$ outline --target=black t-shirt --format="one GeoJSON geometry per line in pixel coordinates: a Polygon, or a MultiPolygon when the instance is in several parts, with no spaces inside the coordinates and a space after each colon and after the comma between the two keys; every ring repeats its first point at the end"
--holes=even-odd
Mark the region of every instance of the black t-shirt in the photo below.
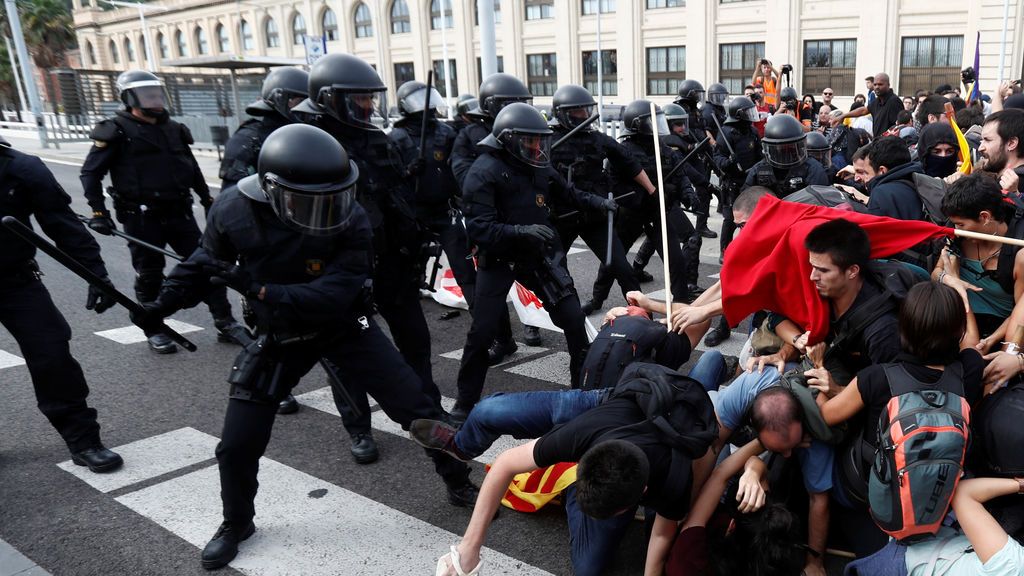
{"type": "Polygon", "coordinates": [[[889,128],[896,124],[898,115],[904,108],[901,98],[896,94],[890,90],[888,93],[869,102],[868,107],[869,112],[872,116],[873,126],[873,137],[878,138],[889,128]]]}
{"type": "MultiPolygon", "coordinates": [[[[863,419],[863,438],[874,447],[877,442],[877,428],[880,416],[891,398],[890,388],[882,365],[872,365],[861,371],[857,377],[857,388],[865,407],[861,412],[863,419]]],[[[968,348],[960,352],[959,359],[963,367],[965,399],[972,405],[982,396],[984,361],[978,351],[968,348]]],[[[912,377],[923,383],[936,384],[944,372],[929,368],[909,354],[901,353],[897,359],[912,377]]]]}
{"type": "Polygon", "coordinates": [[[606,440],[617,439],[626,440],[641,449],[648,459],[649,473],[646,491],[641,501],[643,505],[653,508],[660,516],[670,520],[682,520],[688,511],[690,498],[690,484],[689,467],[683,467],[687,473],[685,478],[669,478],[672,460],[672,449],[660,439],[659,433],[652,425],[625,437],[620,434],[613,433],[616,429],[646,421],[646,415],[634,400],[626,398],[611,399],[564,424],[554,428],[537,440],[534,449],[534,458],[538,467],[546,467],[561,462],[577,462],[588,449],[606,440]]]}
{"type": "MultiPolygon", "coordinates": [[[[826,365],[841,384],[846,384],[856,374],[870,365],[895,361],[900,351],[898,332],[898,321],[893,311],[881,315],[864,327],[859,337],[853,338],[844,345],[835,358],[839,365],[833,365],[831,360],[826,359],[826,365]]],[[[868,305],[878,305],[873,299],[882,293],[882,289],[876,285],[873,280],[867,279],[850,307],[840,319],[831,318],[831,327],[828,338],[830,342],[836,337],[839,328],[844,320],[848,320],[859,310],[868,305]]]]}

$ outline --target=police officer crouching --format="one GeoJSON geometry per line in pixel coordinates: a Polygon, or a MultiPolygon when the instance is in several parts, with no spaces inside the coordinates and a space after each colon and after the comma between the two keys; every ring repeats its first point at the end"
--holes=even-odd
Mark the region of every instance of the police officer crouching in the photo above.
{"type": "MultiPolygon", "coordinates": [[[[42,281],[33,246],[16,237],[5,227],[0,228],[0,301],[0,324],[8,330],[18,344],[32,379],[38,407],[65,441],[76,465],[87,466],[92,472],[110,472],[122,466],[122,457],[102,445],[96,410],[87,405],[89,389],[80,366],[70,353],[71,330],[67,322],[55,305],[42,281]]],[[[64,251],[99,277],[106,279],[107,275],[98,244],[70,209],[70,198],[40,159],[15,150],[0,136],[0,216],[13,216],[27,226],[32,227],[30,217],[34,216],[42,230],[64,251]]],[[[95,287],[89,286],[86,308],[101,314],[115,303],[95,287]]]]}
{"type": "MultiPolygon", "coordinates": [[[[194,141],[187,127],[169,119],[163,82],[151,73],[132,69],[118,76],[116,86],[125,109],[98,123],[89,134],[94,143],[83,164],[80,177],[86,198],[94,213],[88,226],[99,233],[109,235],[116,227],[106,207],[102,186],[103,177],[109,172],[113,185],[110,190],[117,219],[123,225],[127,234],[146,242],[162,247],[168,244],[179,254],[190,254],[198,244],[200,233],[194,217],[190,188],[195,191],[204,209],[208,209],[213,201],[200,169],[189,147],[194,141]]],[[[138,300],[143,303],[155,300],[163,279],[164,255],[130,242],[129,247],[133,266],[136,272],[135,291],[138,300]]],[[[210,292],[207,301],[221,342],[245,342],[244,329],[233,318],[225,289],[210,292]]],[[[177,346],[163,332],[146,332],[149,348],[161,354],[177,352],[177,346]]]]}
{"type": "Polygon", "coordinates": [[[514,281],[519,281],[540,297],[553,322],[564,331],[570,355],[571,382],[578,383],[579,368],[588,342],[578,296],[566,266],[566,257],[557,234],[550,224],[548,207],[553,197],[558,197],[560,205],[571,204],[579,209],[603,212],[617,208],[614,201],[576,190],[550,167],[550,142],[552,132],[540,111],[525,103],[512,103],[504,107],[495,119],[491,134],[480,143],[490,150],[476,159],[468,173],[463,188],[464,210],[468,235],[477,250],[478,264],[475,305],[472,324],[466,339],[458,380],[458,397],[452,412],[453,419],[463,419],[480,399],[488,367],[488,346],[496,334],[500,315],[506,310],[506,297],[514,281]]]}
{"type": "MultiPolygon", "coordinates": [[[[441,412],[423,389],[418,377],[373,320],[367,290],[372,264],[372,231],[365,211],[355,200],[355,186],[360,174],[354,162],[332,136],[312,126],[291,124],[269,135],[259,155],[259,173],[241,180],[237,188],[223,192],[211,208],[201,247],[170,272],[156,301],[146,304],[146,316],[132,320],[148,326],[182,308],[196,305],[212,288],[211,281],[224,282],[245,295],[259,321],[258,339],[240,352],[228,380],[231,385],[222,438],[217,448],[224,521],[202,553],[202,567],[214,570],[229,563],[238,552],[238,545],[255,531],[254,521],[258,463],[268,443],[279,402],[321,358],[332,361],[343,381],[357,383],[376,398],[386,415],[406,428],[416,418],[441,418],[441,412]]],[[[448,488],[449,502],[472,506],[478,490],[469,481],[467,464],[432,451],[429,455],[448,488]]]]}
{"type": "Polygon", "coordinates": [[[823,166],[816,160],[807,156],[807,140],[808,136],[799,120],[786,114],[778,114],[770,117],[766,123],[764,136],[761,141],[764,158],[750,169],[744,184],[744,188],[755,185],[765,187],[773,191],[778,198],[783,198],[810,185],[831,185],[830,179],[823,166]]]}

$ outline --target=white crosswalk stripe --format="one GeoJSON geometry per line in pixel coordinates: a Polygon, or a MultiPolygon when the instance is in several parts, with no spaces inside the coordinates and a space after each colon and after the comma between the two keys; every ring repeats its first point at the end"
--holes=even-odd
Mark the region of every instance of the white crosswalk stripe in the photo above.
{"type": "MultiPolygon", "coordinates": [[[[94,334],[121,344],[133,344],[146,341],[146,337],[143,331],[135,325],[96,332],[94,334]]],[[[166,325],[181,334],[189,333],[203,330],[202,327],[197,326],[169,318],[165,320],[166,325]]]]}
{"type": "Polygon", "coordinates": [[[2,369],[25,365],[25,360],[19,356],[0,349],[0,369],[2,369]]]}

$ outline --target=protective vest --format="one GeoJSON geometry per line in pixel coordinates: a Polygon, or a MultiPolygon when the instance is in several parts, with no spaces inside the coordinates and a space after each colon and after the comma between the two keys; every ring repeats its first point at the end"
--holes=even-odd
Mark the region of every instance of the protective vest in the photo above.
{"type": "Polygon", "coordinates": [[[281,121],[277,122],[269,121],[267,116],[260,119],[251,119],[242,124],[226,144],[224,155],[220,166],[219,177],[224,181],[235,182],[257,172],[258,157],[263,143],[274,130],[288,123],[281,121]]]}
{"type": "Polygon", "coordinates": [[[119,200],[140,203],[172,203],[188,200],[196,169],[189,147],[193,141],[190,133],[186,127],[172,120],[156,124],[143,123],[119,114],[109,120],[116,125],[120,138],[120,152],[109,172],[113,186],[119,200]]]}
{"type": "MultiPolygon", "coordinates": [[[[418,188],[416,192],[416,205],[423,208],[440,207],[447,212],[449,199],[458,194],[458,188],[449,164],[449,160],[456,134],[450,126],[434,120],[428,122],[423,172],[419,176],[418,188]]],[[[397,126],[391,131],[390,136],[404,153],[406,160],[420,154],[419,147],[421,139],[420,133],[421,125],[417,122],[409,121],[397,126]]]]}
{"type": "MultiPolygon", "coordinates": [[[[721,137],[726,138],[729,142],[740,166],[744,172],[750,169],[762,159],[761,148],[757,134],[749,124],[743,129],[737,129],[735,124],[723,126],[721,137]]],[[[745,174],[735,175],[735,165],[727,170],[729,176],[743,178],[745,174]]]]}
{"type": "MultiPolygon", "coordinates": [[[[650,136],[640,135],[636,137],[630,137],[623,140],[622,145],[627,151],[642,167],[644,171],[652,182],[657,182],[657,171],[656,160],[649,142],[650,136]],[[647,147],[636,139],[647,139],[647,147]]],[[[632,190],[636,192],[633,196],[619,200],[620,205],[636,209],[647,208],[651,207],[649,199],[656,199],[645,192],[640,186],[633,183],[632,190]]],[[[674,196],[676,191],[674,184],[666,181],[665,185],[667,194],[666,199],[674,196]]],[[[671,157],[670,149],[663,145],[662,158],[666,159],[671,157]]],[[[668,170],[663,163],[663,169],[668,170]]]]}
{"type": "Polygon", "coordinates": [[[755,184],[771,189],[779,198],[783,198],[808,186],[809,169],[805,161],[788,169],[781,181],[777,177],[774,168],[766,161],[762,161],[756,166],[755,179],[755,184]]]}
{"type": "MultiPolygon", "coordinates": [[[[606,155],[599,139],[599,133],[591,132],[578,133],[557,148],[552,150],[552,164],[560,174],[578,188],[605,197],[610,187],[609,179],[603,165],[606,155]]],[[[553,140],[561,138],[568,132],[564,129],[558,128],[553,140]]]]}

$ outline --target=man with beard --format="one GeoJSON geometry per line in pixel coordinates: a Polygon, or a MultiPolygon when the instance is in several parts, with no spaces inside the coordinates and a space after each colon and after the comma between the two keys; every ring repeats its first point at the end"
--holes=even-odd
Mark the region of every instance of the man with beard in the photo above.
{"type": "Polygon", "coordinates": [[[1019,178],[1024,177],[1024,159],[1021,155],[1021,145],[1024,140],[1024,110],[1008,108],[992,114],[987,118],[982,130],[982,139],[979,151],[986,160],[985,170],[999,175],[1000,184],[1003,189],[1012,190],[1019,190],[1018,185],[1019,178]]]}

